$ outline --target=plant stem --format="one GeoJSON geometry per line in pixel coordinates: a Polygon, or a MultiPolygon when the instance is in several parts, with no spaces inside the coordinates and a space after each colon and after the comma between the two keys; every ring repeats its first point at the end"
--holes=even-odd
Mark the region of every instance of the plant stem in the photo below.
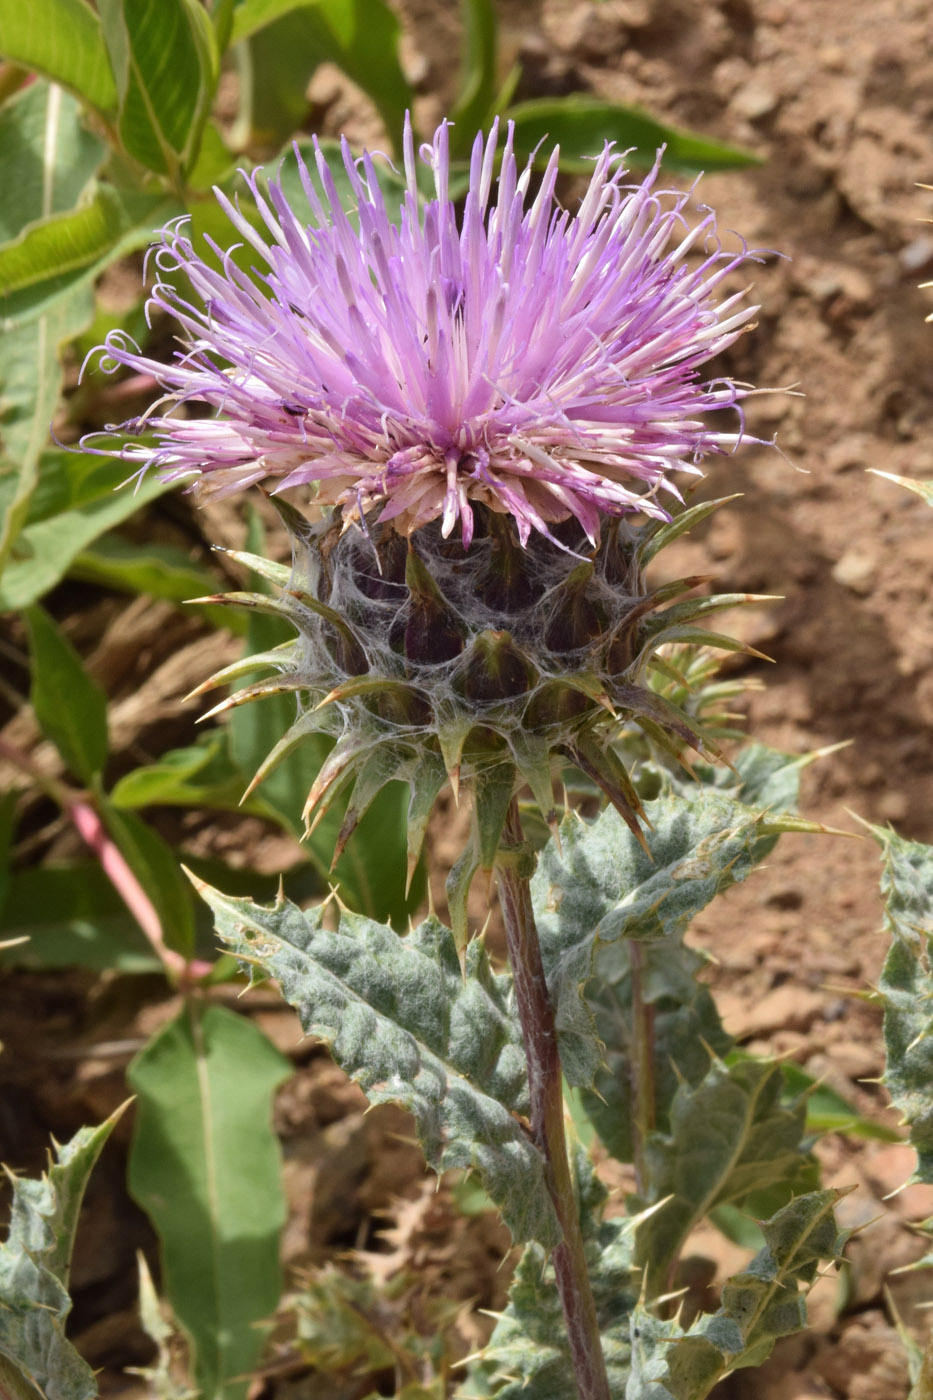
{"type": "MultiPolygon", "coordinates": [[[[575,1192],[565,1139],[562,1077],[553,1010],[547,986],[527,879],[512,865],[502,862],[497,868],[499,893],[528,1068],[532,1135],[545,1160],[545,1178],[563,1236],[552,1255],[580,1400],[611,1400],[595,1305],[587,1268],[575,1192]]],[[[503,834],[505,845],[519,847],[524,839],[517,804],[513,798],[503,834]]]]}
{"type": "Polygon", "coordinates": [[[633,939],[629,945],[630,970],[632,994],[632,1036],[630,1048],[630,1074],[633,1151],[637,1188],[640,1195],[646,1195],[647,1185],[644,1151],[646,1139],[655,1126],[654,1039],[654,1006],[644,1000],[644,954],[642,945],[633,939]]]}

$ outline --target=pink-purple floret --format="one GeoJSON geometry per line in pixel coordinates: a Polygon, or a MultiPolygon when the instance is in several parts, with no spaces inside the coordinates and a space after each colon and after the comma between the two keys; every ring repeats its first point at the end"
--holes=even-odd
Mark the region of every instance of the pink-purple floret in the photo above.
{"type": "Polygon", "coordinates": [[[179,223],[164,229],[154,258],[160,269],[183,268],[197,300],[189,302],[167,281],[155,285],[148,308],[166,310],[183,326],[185,342],[168,365],[149,359],[120,331],[107,336],[101,363],[152,375],[167,393],[145,417],[111,429],[124,435],[154,434],[156,445],[136,442],[104,449],[171,478],[195,476],[201,489],[227,494],[259,481],[277,490],[304,485],[352,521],[373,512],[405,533],[439,517],[445,536],[459,526],[465,547],[473,537],[473,501],[513,516],[521,539],[573,515],[596,544],[602,518],[638,510],[667,519],[657,492],[679,493],[667,473],[691,471],[706,453],[733,449],[743,432],[724,432],[702,420],[710,411],[737,406],[748,391],[726,378],[702,382],[698,368],[734,341],[756,311],[738,290],[715,300],[723,280],[752,255],[722,252],[711,211],[686,219],[690,195],[656,190],[658,163],[641,184],[626,184],[623,163],[607,144],[575,214],[556,203],[557,151],[553,152],[534,198],[529,200],[530,168],[519,171],[509,127],[495,181],[498,123],[474,142],[464,211],[459,221],[449,195],[448,126],[443,123],[419,155],[432,169],[436,198],[419,202],[413,136],[407,124],[404,142],[405,195],[400,212],[387,208],[372,157],[354,158],[344,142],[343,161],[357,201],[354,218],[344,212],[327,161],[315,151],[324,202],[298,156],[308,210],[293,210],[274,179],[264,191],[256,172],[246,180],[268,235],[264,236],[218,191],[231,223],[266,266],[246,274],[217,246],[223,272],[198,257],[179,223]],[[187,416],[181,404],[207,405],[217,416],[187,416]]]}

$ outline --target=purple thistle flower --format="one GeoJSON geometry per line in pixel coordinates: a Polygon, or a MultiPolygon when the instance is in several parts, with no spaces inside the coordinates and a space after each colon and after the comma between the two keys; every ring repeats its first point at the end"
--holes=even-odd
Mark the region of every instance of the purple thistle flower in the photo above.
{"type": "Polygon", "coordinates": [[[667,519],[657,492],[677,494],[670,471],[695,472],[703,454],[733,449],[741,437],[703,422],[710,411],[737,406],[748,391],[726,379],[702,381],[698,368],[735,340],[755,313],[741,291],[716,299],[722,283],[749,255],[723,253],[710,210],[688,223],[689,195],[656,190],[658,164],[641,184],[627,186],[621,159],[605,146],[576,214],[561,208],[555,197],[559,152],[553,151],[535,197],[529,201],[530,165],[519,174],[509,125],[497,184],[494,179],[499,122],[475,140],[462,220],[449,196],[448,126],[443,123],[420,155],[433,171],[436,198],[419,203],[413,133],[406,123],[403,154],[407,190],[395,223],[369,153],[357,161],[343,143],[343,161],[357,201],[355,223],[343,211],[328,163],[316,150],[323,201],[299,155],[299,168],[309,210],[293,210],[274,179],[264,197],[256,172],[246,180],[269,236],[265,239],[222,193],[216,194],[234,226],[267,266],[248,275],[221,249],[222,273],[200,259],[177,223],[163,231],[155,263],[186,272],[197,301],[188,302],[170,283],[158,283],[148,303],[178,319],[188,338],[169,366],[149,359],[120,331],[107,336],[102,363],[108,371],[122,365],[153,375],[167,393],[148,415],[112,431],[154,433],[157,445],[127,444],[118,455],[173,478],[196,475],[203,490],[226,494],[262,480],[276,489],[313,485],[318,502],[339,507],[345,520],[360,520],[375,508],[403,534],[439,518],[446,538],[459,523],[465,548],[473,538],[473,502],[514,517],[521,542],[572,515],[595,545],[602,517],[637,511],[667,519]],[[188,403],[208,406],[217,416],[192,418],[172,410],[188,403]]]}

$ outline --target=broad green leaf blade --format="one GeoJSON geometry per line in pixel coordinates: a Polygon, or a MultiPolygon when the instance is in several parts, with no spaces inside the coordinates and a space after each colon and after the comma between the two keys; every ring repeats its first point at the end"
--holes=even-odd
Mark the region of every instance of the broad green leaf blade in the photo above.
{"type": "Polygon", "coordinates": [[[697,787],[691,792],[665,795],[644,805],[650,825],[646,834],[649,855],[613,810],[605,810],[595,822],[583,823],[573,814],[561,824],[561,853],[552,839],[542,852],[532,884],[532,895],[557,1021],[564,1072],[572,1085],[591,1085],[601,1056],[590,1013],[582,1002],[579,988],[591,978],[596,943],[608,944],[622,938],[646,942],[681,936],[692,918],[720,892],[745,879],[774,846],[774,832],[794,818],[748,806],[713,788],[697,787]]]}
{"type": "Polygon", "coordinates": [[[606,142],[613,142],[620,154],[634,147],[629,161],[641,169],[650,169],[661,146],[665,146],[664,167],[683,174],[747,168],[761,163],[760,158],[747,150],[730,146],[659,122],[638,109],[580,94],[557,98],[534,99],[512,106],[506,115],[515,123],[515,155],[526,158],[543,142],[538,159],[546,160],[555,143],[561,146],[561,167],[569,173],[588,174],[606,142]]]}
{"type": "Polygon", "coordinates": [[[399,1102],[413,1114],[429,1165],[440,1171],[455,1167],[474,1169],[517,1240],[536,1239],[551,1247],[557,1226],[544,1182],[543,1160],[514,1115],[527,1112],[525,1063],[517,1017],[509,1001],[509,978],[492,974],[482,943],[475,941],[468,946],[464,976],[451,931],[431,917],[402,939],[389,927],[357,915],[343,914],[336,932],[324,928],[325,910],[320,907],[303,912],[284,899],[267,909],[202,886],[201,893],[214,912],[219,934],[233,953],[279,981],[286,999],[297,1009],[306,1032],[326,1040],[337,1063],[356,1080],[374,1103],[399,1102]]]}
{"type": "MultiPolygon", "coordinates": [[[[510,1290],[508,1307],[500,1317],[488,1344],[472,1366],[467,1384],[458,1394],[464,1400],[495,1395],[497,1400],[574,1400],[578,1394],[566,1337],[566,1328],[552,1268],[540,1246],[531,1243],[524,1251],[510,1290]]],[[[575,1153],[579,1210],[612,1397],[624,1397],[631,1356],[630,1321],[641,1291],[640,1272],[634,1261],[633,1250],[637,1218],[618,1217],[609,1221],[602,1219],[606,1193],[584,1153],[575,1153]]]]}
{"type": "Polygon", "coordinates": [[[277,1239],[285,1219],[279,1148],[270,1124],[273,1090],[291,1073],[291,1065],[247,1019],[222,1007],[190,1000],[177,1018],[164,1027],[132,1063],[127,1077],[138,1097],[138,1117],[129,1166],[130,1191],[152,1220],[161,1239],[165,1289],[174,1313],[192,1340],[195,1354],[194,1375],[205,1400],[233,1400],[246,1395],[246,1383],[235,1380],[254,1367],[264,1344],[259,1324],[275,1310],[281,1289],[277,1239]]]}
{"type": "Polygon", "coordinates": [[[672,1271],[690,1231],[717,1205],[742,1203],[749,1195],[776,1184],[802,1184],[811,1161],[803,1143],[806,1109],[804,1098],[789,1108],[782,1103],[783,1076],[777,1062],[743,1060],[728,1066],[715,1058],[699,1085],[681,1084],[670,1106],[670,1131],[650,1133],[644,1145],[645,1172],[648,1188],[640,1206],[658,1205],[637,1234],[638,1261],[644,1265],[647,1296],[653,1299],[670,1288],[672,1271]]]}
{"type": "Polygon", "coordinates": [[[913,1180],[933,1183],[933,848],[921,843],[907,841],[890,830],[871,826],[870,831],[881,848],[883,865],[881,888],[885,903],[884,922],[890,942],[878,989],[883,1002],[886,1069],[883,1081],[909,1127],[910,1139],[918,1158],[913,1180]]]}
{"type": "Polygon", "coordinates": [[[492,111],[497,89],[497,14],[495,0],[461,0],[464,33],[458,93],[450,115],[454,125],[450,135],[452,157],[468,158],[477,131],[484,127],[492,111]]]}
{"type": "Polygon", "coordinates": [[[109,799],[98,793],[98,807],[106,827],[152,904],[159,918],[163,937],[170,948],[189,958],[193,955],[195,943],[194,905],[189,885],[182,872],[177,855],[154,829],[133,812],[119,810],[109,799]]]}
{"type": "Polygon", "coordinates": [[[722,1306],[717,1313],[700,1315],[685,1334],[675,1320],[657,1321],[639,1305],[633,1316],[632,1372],[625,1392],[626,1400],[705,1400],[719,1379],[738,1367],[759,1365],[768,1357],[776,1341],[806,1326],[806,1293],[821,1265],[839,1258],[847,1236],[836,1228],[833,1211],[841,1193],[830,1189],[799,1196],[761,1226],[766,1243],[744,1272],[733,1277],[723,1287],[722,1306]]]}
{"type": "Polygon", "coordinates": [[[87,674],[77,653],[51,618],[41,607],[34,605],[25,612],[25,619],[29,635],[32,679],[30,698],[39,726],[56,746],[70,770],[88,784],[101,772],[107,760],[108,739],[105,695],[87,674]]]}
{"type": "Polygon", "coordinates": [[[287,41],[289,66],[294,65],[300,50],[302,71],[308,76],[321,61],[331,61],[343,70],[373,101],[393,142],[398,140],[406,110],[410,110],[414,97],[398,60],[399,21],[384,0],[316,0],[312,3],[297,4],[282,0],[245,0],[235,11],[231,42],[236,43],[275,22],[274,32],[258,37],[267,41],[265,49],[257,46],[258,66],[268,72],[268,61],[277,45],[287,41]]]}
{"type": "Polygon", "coordinates": [[[215,35],[208,14],[196,0],[160,0],[157,5],[144,0],[99,0],[105,36],[117,82],[119,97],[119,134],[127,152],[146,167],[178,183],[197,157],[203,126],[209,112],[218,77],[219,59],[215,35]]]}
{"type": "Polygon", "coordinates": [[[116,106],[116,89],[98,14],[85,0],[0,0],[0,55],[60,83],[103,113],[107,113],[116,106]]]}
{"type": "MultiPolygon", "coordinates": [[[[0,581],[0,609],[23,608],[45,594],[67,573],[75,557],[92,541],[129,517],[171,487],[152,473],[136,485],[125,483],[126,464],[61,452],[44,452],[32,499],[24,502],[25,525],[15,543],[12,558],[0,581]]],[[[17,336],[0,337],[0,356],[5,352],[4,341],[17,340],[17,336]]]]}
{"type": "Polygon", "coordinates": [[[8,1238],[0,1247],[0,1357],[12,1362],[17,1372],[46,1396],[72,1400],[91,1400],[99,1394],[92,1370],[65,1338],[65,1321],[72,1305],[67,1291],[69,1266],[80,1205],[90,1173],[122,1109],[95,1129],[83,1128],[63,1147],[56,1147],[56,1160],[40,1180],[15,1180],[8,1238]]]}
{"type": "MultiPolygon", "coordinates": [[[[38,484],[40,456],[49,439],[50,424],[58,402],[63,376],[58,350],[90,321],[94,305],[90,289],[83,289],[60,299],[54,307],[14,330],[4,327],[0,339],[0,575],[7,569],[15,545],[29,549],[18,537],[27,519],[30,500],[38,484]]],[[[16,606],[4,598],[0,599],[0,607],[16,606]]],[[[40,594],[33,593],[21,601],[31,601],[40,594]]]]}
{"type": "Polygon", "coordinates": [[[103,973],[114,970],[126,973],[159,972],[163,966],[98,863],[89,861],[66,866],[29,867],[12,874],[7,899],[0,910],[0,941],[25,937],[30,941],[0,953],[0,961],[10,965],[41,969],[52,967],[82,967],[103,973]]]}
{"type": "Polygon", "coordinates": [[[0,244],[14,238],[29,224],[72,208],[103,161],[108,148],[81,120],[79,102],[57,85],[40,81],[28,85],[0,108],[0,244]]]}

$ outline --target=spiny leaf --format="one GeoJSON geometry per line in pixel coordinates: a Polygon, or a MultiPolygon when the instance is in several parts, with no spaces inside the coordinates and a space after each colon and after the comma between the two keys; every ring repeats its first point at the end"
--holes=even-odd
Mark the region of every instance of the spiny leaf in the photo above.
{"type": "Polygon", "coordinates": [[[572,1084],[591,1085],[601,1055],[590,1015],[581,1004],[580,987],[591,977],[595,946],[622,938],[648,941],[681,935],[691,919],[721,891],[744,879],[773,846],[772,831],[793,818],[762,812],[712,788],[697,787],[678,796],[669,793],[644,805],[648,824],[644,847],[610,809],[588,824],[571,815],[560,826],[561,851],[553,840],[545,847],[532,883],[532,895],[557,1022],[565,1073],[572,1084]]]}
{"type": "Polygon", "coordinates": [[[14,1365],[13,1384],[19,1376],[32,1383],[47,1400],[89,1400],[99,1394],[92,1370],[65,1338],[65,1321],[72,1305],[67,1291],[69,1266],[80,1205],[90,1172],[123,1109],[119,1110],[96,1129],[83,1128],[63,1147],[56,1146],[56,1160],[40,1180],[14,1180],[13,1199],[8,1237],[0,1247],[0,1356],[14,1365]]]}
{"type": "Polygon", "coordinates": [[[412,1112],[429,1163],[437,1170],[458,1167],[476,1170],[516,1238],[554,1245],[557,1227],[544,1182],[543,1160],[515,1115],[527,1112],[525,1064],[517,1018],[509,1003],[510,979],[492,974],[482,943],[469,944],[464,977],[452,932],[431,917],[402,939],[388,926],[344,912],[336,930],[327,930],[322,907],[303,912],[284,899],[267,909],[202,886],[201,892],[215,914],[218,933],[232,951],[280,982],[285,997],[298,1010],[305,1031],[327,1041],[336,1060],[362,1087],[373,1103],[399,1102],[412,1112]]]}
{"type": "Polygon", "coordinates": [[[891,940],[878,988],[884,1004],[884,1033],[887,1061],[884,1082],[910,1128],[910,1139],[919,1156],[913,1180],[933,1183],[933,847],[905,840],[888,829],[869,828],[882,849],[883,870],[881,887],[885,902],[884,923],[891,940]]]}
{"type": "MultiPolygon", "coordinates": [[[[511,1288],[508,1307],[500,1317],[488,1344],[474,1365],[461,1395],[463,1400],[494,1395],[497,1400],[576,1400],[578,1394],[566,1338],[566,1330],[553,1273],[541,1248],[533,1243],[524,1250],[511,1288]]],[[[606,1193],[584,1153],[578,1149],[575,1155],[578,1206],[612,1397],[623,1397],[630,1364],[630,1318],[636,1306],[640,1288],[640,1273],[632,1258],[637,1218],[602,1219],[606,1193]]]]}
{"type": "Polygon", "coordinates": [[[705,1077],[695,1086],[685,1082],[680,1085],[670,1106],[670,1131],[649,1133],[644,1144],[645,1174],[651,1188],[639,1206],[659,1205],[639,1231],[637,1242],[638,1261],[644,1265],[647,1297],[655,1298],[672,1287],[674,1265],[691,1230],[718,1204],[742,1202],[748,1195],[778,1183],[799,1183],[810,1161],[802,1145],[807,1105],[802,1097],[791,1108],[782,1105],[783,1076],[778,1062],[744,1060],[728,1065],[714,1058],[705,1077]]]}
{"type": "Polygon", "coordinates": [[[799,1196],[761,1226],[767,1243],[743,1272],[728,1280],[723,1289],[722,1306],[715,1314],[701,1315],[685,1334],[675,1321],[657,1321],[639,1305],[632,1317],[633,1338],[632,1371],[625,1392],[626,1400],[705,1400],[718,1380],[736,1368],[761,1364],[769,1356],[775,1341],[802,1329],[806,1323],[806,1292],[815,1279],[821,1263],[838,1259],[847,1237],[837,1229],[832,1211],[841,1193],[829,1189],[799,1196]]]}

